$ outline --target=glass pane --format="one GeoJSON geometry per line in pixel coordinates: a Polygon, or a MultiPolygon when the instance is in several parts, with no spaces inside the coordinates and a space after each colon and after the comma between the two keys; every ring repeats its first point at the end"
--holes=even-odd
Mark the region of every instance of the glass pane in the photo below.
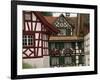
{"type": "Polygon", "coordinates": [[[84,64],[84,56],[80,55],[79,58],[79,64],[84,64]]]}
{"type": "Polygon", "coordinates": [[[55,43],[55,48],[58,49],[63,49],[64,47],[64,43],[62,42],[59,42],[55,43]]]}
{"type": "Polygon", "coordinates": [[[65,50],[67,48],[71,48],[71,46],[72,48],[71,43],[65,43],[64,46],[65,50]]]}
{"type": "Polygon", "coordinates": [[[72,61],[72,58],[70,57],[65,57],[65,64],[70,65],[71,65],[72,61]]]}
{"type": "Polygon", "coordinates": [[[75,49],[75,42],[70,43],[72,44],[72,48],[75,49]]]}
{"type": "Polygon", "coordinates": [[[51,49],[55,48],[55,43],[53,42],[49,42],[49,49],[51,49]]]}
{"type": "Polygon", "coordinates": [[[59,64],[59,57],[50,57],[51,59],[51,66],[58,66],[59,64]]]}
{"type": "Polygon", "coordinates": [[[27,36],[25,34],[23,37],[23,46],[26,46],[27,44],[27,36]]]}
{"type": "Polygon", "coordinates": [[[66,29],[66,35],[69,36],[71,35],[71,29],[66,29]]]}
{"type": "Polygon", "coordinates": [[[66,29],[60,29],[60,34],[62,35],[66,35],[66,29]]]}

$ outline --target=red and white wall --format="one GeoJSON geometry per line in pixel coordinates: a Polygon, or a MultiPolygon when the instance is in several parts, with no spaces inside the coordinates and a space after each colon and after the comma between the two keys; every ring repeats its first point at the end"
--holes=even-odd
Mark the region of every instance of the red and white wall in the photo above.
{"type": "MultiPolygon", "coordinates": [[[[49,37],[47,33],[46,35],[46,31],[47,31],[44,25],[34,13],[35,12],[23,12],[23,19],[24,17],[23,22],[24,22],[23,26],[24,24],[23,29],[23,35],[32,36],[31,39],[32,37],[31,45],[23,45],[23,63],[25,63],[29,64],[34,68],[40,68],[49,67],[49,58],[48,53],[49,55],[48,48],[48,37],[49,37]]],[[[29,38],[27,37],[28,38],[27,40],[27,42],[29,38]]]]}

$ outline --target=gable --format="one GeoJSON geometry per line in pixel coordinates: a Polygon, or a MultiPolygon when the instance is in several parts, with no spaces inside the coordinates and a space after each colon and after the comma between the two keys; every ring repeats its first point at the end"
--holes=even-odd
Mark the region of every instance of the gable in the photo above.
{"type": "Polygon", "coordinates": [[[23,11],[23,15],[24,21],[23,20],[24,23],[24,27],[23,25],[24,29],[23,27],[24,31],[41,31],[41,22],[34,13],[25,11],[24,13],[23,11]]]}
{"type": "Polygon", "coordinates": [[[61,28],[62,27],[68,28],[72,28],[72,27],[68,22],[62,13],[55,21],[53,24],[57,27],[61,28]]]}
{"type": "Polygon", "coordinates": [[[40,20],[44,25],[44,27],[50,31],[49,34],[50,32],[54,33],[58,33],[60,31],[56,28],[45,19],[43,15],[39,12],[34,12],[34,13],[40,20]]]}
{"type": "Polygon", "coordinates": [[[38,29],[37,30],[41,30],[41,26],[45,26],[43,27],[48,31],[50,32],[48,33],[58,33],[58,29],[53,26],[54,25],[49,24],[40,12],[28,11],[29,12],[23,11],[24,17],[23,15],[24,19],[24,23],[23,30],[26,31],[36,31],[36,28],[38,29]],[[36,27],[37,24],[39,26],[36,27]]]}

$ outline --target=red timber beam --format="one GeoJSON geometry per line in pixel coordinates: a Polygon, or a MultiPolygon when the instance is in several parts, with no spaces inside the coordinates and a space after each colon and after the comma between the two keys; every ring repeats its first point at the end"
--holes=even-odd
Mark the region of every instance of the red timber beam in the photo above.
{"type": "Polygon", "coordinates": [[[40,36],[41,32],[40,34],[39,32],[38,38],[37,42],[38,40],[37,47],[38,47],[37,50],[37,54],[38,56],[39,46],[40,40],[40,36]]]}
{"type": "Polygon", "coordinates": [[[31,13],[31,31],[33,31],[33,27],[32,18],[33,20],[32,12],[31,13]]]}
{"type": "Polygon", "coordinates": [[[25,22],[27,23],[28,31],[31,31],[29,24],[29,22],[25,22]]]}
{"type": "Polygon", "coordinates": [[[27,56],[22,58],[26,58],[24,59],[32,58],[36,58],[43,57],[43,55],[49,55],[47,54],[43,54],[43,50],[47,52],[47,48],[48,48],[46,45],[47,41],[43,39],[43,35],[41,34],[44,34],[50,36],[50,34],[55,33],[59,32],[58,31],[55,27],[54,29],[52,24],[51,26],[45,19],[45,17],[44,19],[42,15],[39,14],[41,13],[30,11],[31,12],[27,12],[23,11],[23,35],[33,35],[34,37],[33,36],[33,41],[34,45],[32,46],[23,46],[23,49],[26,48],[26,50],[22,52],[27,56]],[[41,28],[42,30],[40,31],[36,31],[37,29],[36,30],[37,24],[38,22],[41,22],[41,28]],[[28,13],[32,16],[28,16],[30,17],[29,20],[25,20],[25,14],[28,13]],[[34,13],[36,17],[36,21],[31,20],[33,19],[33,15],[34,13]],[[25,53],[28,49],[31,53],[29,55],[25,53]],[[39,49],[40,47],[42,51],[41,50],[41,55],[39,55],[39,49]],[[38,39],[37,39],[36,38],[36,34],[35,36],[36,33],[40,34],[38,35],[38,39]],[[33,23],[35,23],[34,30],[33,27],[33,23]],[[31,49],[32,47],[34,50],[33,52],[31,49]],[[36,39],[37,40],[37,45],[36,47],[36,39]],[[41,40],[41,45],[39,47],[40,42],[41,40]],[[28,29],[26,32],[26,27],[28,29]],[[45,31],[44,32],[43,29],[44,27],[45,31]],[[34,54],[34,56],[31,55],[34,54]],[[40,38],[41,35],[41,39],[40,38]],[[44,44],[44,46],[42,45],[44,44]],[[39,18],[39,21],[38,20],[39,18]],[[44,40],[44,43],[43,42],[44,40]]]}

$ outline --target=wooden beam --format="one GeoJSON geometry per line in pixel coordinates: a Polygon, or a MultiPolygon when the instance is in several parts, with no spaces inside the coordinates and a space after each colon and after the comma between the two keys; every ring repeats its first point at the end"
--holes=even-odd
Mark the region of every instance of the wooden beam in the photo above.
{"type": "Polygon", "coordinates": [[[31,31],[33,31],[33,25],[32,20],[33,16],[32,15],[32,11],[31,13],[31,31]]]}
{"type": "MultiPolygon", "coordinates": [[[[37,47],[39,47],[40,39],[40,34],[42,33],[39,33],[38,38],[39,39],[38,42],[37,47]]],[[[38,52],[39,48],[37,48],[37,54],[38,56],[38,52]]]]}
{"type": "Polygon", "coordinates": [[[28,22],[25,23],[27,23],[28,31],[32,31],[30,29],[30,27],[28,22]]]}

